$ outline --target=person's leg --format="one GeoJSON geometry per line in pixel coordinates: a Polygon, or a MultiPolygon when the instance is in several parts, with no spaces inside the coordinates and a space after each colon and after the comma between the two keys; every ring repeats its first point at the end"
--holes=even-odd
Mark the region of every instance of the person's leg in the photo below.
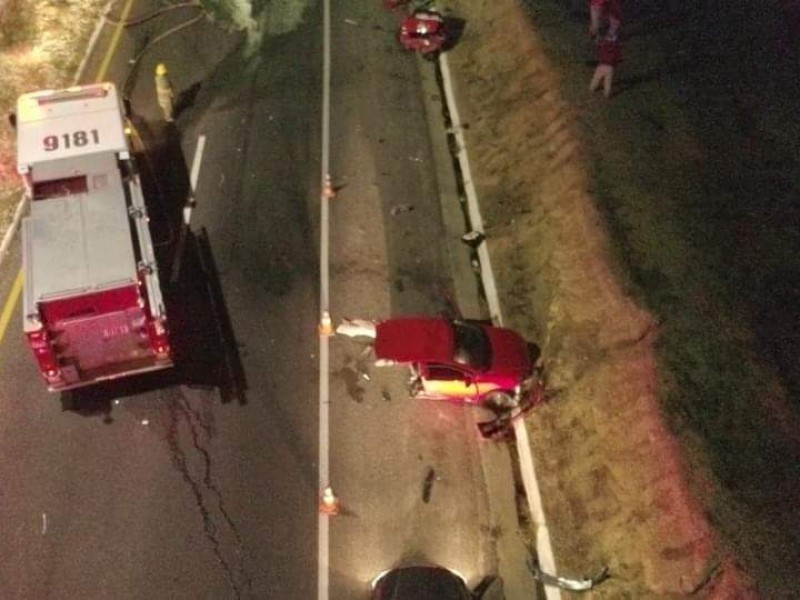
{"type": "Polygon", "coordinates": [[[596,68],[590,83],[590,87],[589,88],[591,92],[593,92],[598,89],[600,85],[603,78],[603,65],[598,65],[596,68]]]}
{"type": "Polygon", "coordinates": [[[613,16],[609,16],[608,21],[609,25],[607,33],[608,36],[615,38],[618,36],[621,23],[619,19],[613,16]]]}

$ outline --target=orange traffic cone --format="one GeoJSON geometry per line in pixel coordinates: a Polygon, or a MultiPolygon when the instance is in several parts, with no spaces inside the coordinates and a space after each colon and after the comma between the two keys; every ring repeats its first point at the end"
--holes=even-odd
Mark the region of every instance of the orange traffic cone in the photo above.
{"type": "Polygon", "coordinates": [[[340,505],[339,501],[332,492],[332,488],[329,486],[324,489],[321,497],[319,509],[321,513],[332,516],[338,514],[340,510],[340,505]]]}
{"type": "Polygon", "coordinates": [[[330,315],[328,311],[323,311],[321,320],[319,326],[319,331],[320,335],[325,336],[333,336],[333,330],[332,323],[330,315]]]}
{"type": "Polygon", "coordinates": [[[322,197],[329,200],[335,198],[336,192],[332,184],[331,178],[329,174],[326,174],[324,180],[323,188],[322,193],[322,197]]]}

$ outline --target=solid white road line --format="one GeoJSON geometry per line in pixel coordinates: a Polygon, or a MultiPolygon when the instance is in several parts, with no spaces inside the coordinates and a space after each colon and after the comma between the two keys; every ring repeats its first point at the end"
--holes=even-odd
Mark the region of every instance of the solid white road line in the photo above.
{"type": "MultiPolygon", "coordinates": [[[[330,71],[331,67],[330,44],[330,0],[323,0],[323,37],[321,162],[320,185],[320,291],[319,324],[329,311],[329,199],[325,193],[325,184],[330,170],[329,157],[330,135],[330,71]]],[[[319,481],[319,493],[330,485],[329,472],[329,338],[322,333],[319,337],[319,453],[318,459],[319,481]]],[[[329,600],[329,515],[318,512],[318,600],[329,600]]]]}
{"type": "Polygon", "coordinates": [[[196,147],[190,172],[190,186],[189,195],[183,208],[183,222],[181,226],[178,240],[170,274],[170,283],[175,284],[179,279],[185,245],[189,230],[191,218],[192,210],[195,204],[195,196],[200,167],[206,139],[205,134],[198,136],[198,143],[196,147]]]}
{"type": "Polygon", "coordinates": [[[197,184],[199,175],[199,171],[206,140],[206,136],[201,134],[198,138],[198,144],[196,149],[190,174],[191,195],[194,196],[196,192],[197,184]]]}
{"type": "Polygon", "coordinates": [[[199,176],[199,172],[205,145],[206,136],[201,134],[198,138],[198,144],[196,148],[190,174],[190,197],[183,210],[184,224],[188,227],[190,223],[191,215],[195,202],[197,183],[199,176]]]}
{"type": "MultiPolygon", "coordinates": [[[[516,419],[514,425],[520,468],[530,513],[536,525],[536,547],[539,563],[544,571],[556,575],[555,561],[536,476],[526,428],[523,419],[516,419]]],[[[472,179],[462,127],[457,108],[446,54],[441,54],[439,60],[446,100],[451,120],[451,126],[458,145],[457,156],[462,173],[469,215],[472,229],[483,233],[483,224],[477,194],[472,179]]],[[[502,326],[503,322],[499,298],[494,278],[487,244],[483,243],[477,248],[481,269],[481,276],[491,317],[495,323],[502,326]]],[[[560,589],[551,586],[544,586],[547,600],[561,600],[560,589]]]]}

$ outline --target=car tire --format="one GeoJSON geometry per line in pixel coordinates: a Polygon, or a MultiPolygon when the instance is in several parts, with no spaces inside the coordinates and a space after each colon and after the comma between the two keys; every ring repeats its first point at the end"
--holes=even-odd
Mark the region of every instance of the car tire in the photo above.
{"type": "Polygon", "coordinates": [[[484,407],[498,414],[504,413],[517,407],[519,402],[513,393],[506,391],[492,391],[485,395],[481,403],[484,407]]]}
{"type": "Polygon", "coordinates": [[[409,394],[411,398],[415,398],[419,396],[424,390],[424,386],[420,377],[416,377],[409,381],[408,388],[409,394]]]}

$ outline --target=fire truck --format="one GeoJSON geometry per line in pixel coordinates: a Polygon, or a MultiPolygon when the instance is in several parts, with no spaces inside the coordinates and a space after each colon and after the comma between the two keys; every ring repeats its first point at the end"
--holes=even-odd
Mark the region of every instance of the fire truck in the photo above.
{"type": "Polygon", "coordinates": [[[148,371],[170,367],[173,363],[165,308],[140,177],[137,172],[123,107],[115,86],[110,82],[23,94],[17,101],[18,168],[30,203],[30,213],[22,223],[22,248],[25,283],[23,297],[23,329],[49,391],[60,391],[148,371]]]}

